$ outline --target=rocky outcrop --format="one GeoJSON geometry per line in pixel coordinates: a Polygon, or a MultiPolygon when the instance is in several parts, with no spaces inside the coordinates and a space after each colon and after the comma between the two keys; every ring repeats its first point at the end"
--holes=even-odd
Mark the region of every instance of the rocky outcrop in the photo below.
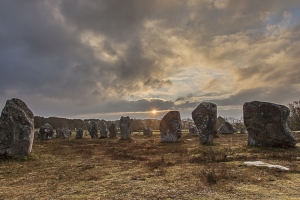
{"type": "Polygon", "coordinates": [[[22,100],[16,98],[10,99],[12,100],[7,100],[5,106],[2,111],[0,119],[0,156],[8,157],[17,156],[27,156],[31,151],[34,138],[34,116],[32,112],[22,100]]]}
{"type": "Polygon", "coordinates": [[[40,133],[41,139],[44,140],[52,140],[54,135],[54,132],[52,126],[49,124],[47,123],[41,127],[39,131],[40,133]]]}
{"type": "Polygon", "coordinates": [[[197,128],[199,132],[199,135],[200,143],[205,144],[207,144],[212,143],[214,138],[217,133],[216,127],[217,113],[217,108],[216,104],[209,102],[201,102],[197,107],[192,113],[192,117],[197,128]]]}
{"type": "Polygon", "coordinates": [[[181,137],[181,122],[180,113],[177,111],[169,111],[162,119],[160,123],[160,128],[161,140],[164,142],[177,142],[181,137]]]}
{"type": "Polygon", "coordinates": [[[220,127],[217,132],[219,134],[234,134],[234,129],[230,123],[225,121],[220,127]]]}
{"type": "Polygon", "coordinates": [[[98,134],[98,125],[95,121],[91,121],[90,124],[90,126],[88,130],[90,134],[91,138],[98,138],[99,137],[98,134]]]}
{"type": "Polygon", "coordinates": [[[129,116],[125,117],[122,116],[120,119],[120,134],[121,138],[119,139],[124,140],[132,139],[131,138],[131,134],[132,130],[130,126],[130,120],[129,116]]]}
{"type": "Polygon", "coordinates": [[[244,123],[247,129],[248,133],[248,145],[253,146],[279,147],[294,147],[297,143],[297,138],[293,135],[289,126],[288,119],[290,112],[289,108],[285,106],[267,102],[253,101],[244,103],[243,107],[244,123]]]}

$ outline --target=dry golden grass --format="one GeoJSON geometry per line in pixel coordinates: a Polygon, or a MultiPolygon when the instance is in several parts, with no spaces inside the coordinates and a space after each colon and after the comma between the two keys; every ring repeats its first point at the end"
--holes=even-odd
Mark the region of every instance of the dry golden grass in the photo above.
{"type": "MultiPolygon", "coordinates": [[[[200,145],[197,137],[190,136],[185,132],[181,141],[177,143],[160,143],[160,136],[157,132],[150,138],[134,133],[131,141],[121,141],[117,139],[92,139],[86,138],[78,140],[74,139],[75,132],[70,140],[58,139],[47,141],[34,140],[32,155],[26,158],[13,159],[0,161],[0,199],[169,199],[299,199],[300,195],[300,150],[299,143],[295,149],[276,149],[248,147],[246,144],[247,134],[222,135],[214,140],[214,144],[207,146],[200,145]],[[274,169],[243,166],[244,161],[264,161],[268,163],[282,165],[291,169],[290,171],[281,171],[274,169]]],[[[296,137],[300,138],[300,134],[296,133],[296,137]]]]}

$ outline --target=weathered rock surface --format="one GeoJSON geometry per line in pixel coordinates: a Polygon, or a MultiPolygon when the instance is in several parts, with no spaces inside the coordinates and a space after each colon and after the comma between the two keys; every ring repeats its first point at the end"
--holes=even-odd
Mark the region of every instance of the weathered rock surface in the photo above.
{"type": "Polygon", "coordinates": [[[152,129],[148,127],[144,127],[143,131],[143,135],[150,137],[152,136],[153,130],[152,129]]]}
{"type": "Polygon", "coordinates": [[[100,138],[107,138],[108,137],[108,133],[107,124],[104,122],[103,121],[100,131],[100,138]]]}
{"type": "Polygon", "coordinates": [[[90,126],[88,130],[90,134],[91,138],[98,138],[99,137],[98,134],[98,125],[95,121],[91,121],[90,126]]]}
{"type": "Polygon", "coordinates": [[[219,116],[216,121],[216,129],[219,129],[220,127],[223,123],[224,121],[225,123],[225,119],[220,116],[219,116]]]}
{"type": "Polygon", "coordinates": [[[194,135],[199,135],[199,133],[197,127],[194,125],[190,127],[189,130],[189,134],[194,135]]]}
{"type": "Polygon", "coordinates": [[[162,119],[160,123],[160,130],[161,138],[162,142],[177,142],[181,137],[181,119],[179,111],[169,111],[162,119]]]}
{"type": "Polygon", "coordinates": [[[56,129],[56,138],[61,138],[62,132],[60,128],[56,129]]]}
{"type": "Polygon", "coordinates": [[[288,119],[290,112],[289,108],[285,106],[267,102],[253,101],[244,103],[243,107],[244,123],[247,129],[248,133],[248,145],[251,146],[281,147],[294,147],[297,143],[297,138],[293,135],[289,126],[288,119]]]}
{"type": "Polygon", "coordinates": [[[53,127],[49,124],[47,123],[41,127],[39,131],[40,133],[41,139],[44,140],[49,140],[53,139],[54,134],[53,127]]]}
{"type": "Polygon", "coordinates": [[[71,132],[68,127],[65,127],[61,129],[61,139],[69,139],[71,135],[71,132]]]}
{"type": "Polygon", "coordinates": [[[116,123],[112,123],[110,127],[109,128],[109,138],[113,138],[117,137],[117,132],[118,134],[117,129],[116,123]]]}
{"type": "Polygon", "coordinates": [[[234,134],[234,130],[231,124],[230,123],[225,121],[220,127],[217,132],[219,134],[234,134]]]}
{"type": "Polygon", "coordinates": [[[22,100],[14,98],[6,101],[6,104],[2,111],[0,119],[0,156],[10,157],[15,156],[27,156],[31,151],[34,138],[34,116],[32,112],[22,100]]]}
{"type": "Polygon", "coordinates": [[[192,117],[197,128],[199,132],[199,135],[200,143],[204,144],[208,144],[213,142],[213,140],[217,133],[216,125],[217,115],[217,105],[213,103],[209,102],[201,102],[197,107],[192,113],[192,117]]]}
{"type": "Polygon", "coordinates": [[[83,137],[83,135],[84,133],[82,128],[79,128],[76,133],[76,137],[74,138],[78,139],[82,139],[83,137]]]}
{"type": "Polygon", "coordinates": [[[130,120],[129,116],[125,117],[121,116],[120,121],[120,134],[121,138],[119,139],[124,140],[126,140],[131,138],[131,134],[132,130],[130,126],[130,120]]]}

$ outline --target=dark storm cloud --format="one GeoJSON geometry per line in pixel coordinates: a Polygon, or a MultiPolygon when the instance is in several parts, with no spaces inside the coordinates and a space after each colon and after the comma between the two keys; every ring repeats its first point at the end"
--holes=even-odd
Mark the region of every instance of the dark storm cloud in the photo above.
{"type": "Polygon", "coordinates": [[[156,104],[159,109],[192,109],[202,98],[214,101],[221,106],[239,105],[252,99],[258,99],[283,103],[292,101],[298,98],[297,94],[300,82],[299,75],[300,34],[299,15],[300,4],[298,0],[275,0],[271,2],[258,0],[247,1],[235,0],[199,0],[176,1],[171,0],[157,1],[124,0],[120,1],[110,0],[62,0],[45,1],[41,0],[22,1],[0,1],[0,91],[2,95],[0,101],[3,106],[8,98],[19,97],[25,100],[40,115],[55,115],[68,116],[89,113],[145,111],[156,104]],[[216,77],[211,78],[203,85],[196,86],[199,94],[192,89],[177,87],[172,78],[183,69],[188,69],[195,66],[190,73],[197,73],[197,69],[213,69],[225,74],[231,82],[225,82],[216,77]],[[168,101],[158,100],[148,100],[147,92],[151,91],[155,96],[155,90],[164,89],[165,95],[169,95],[168,101]],[[188,90],[178,94],[169,94],[169,91],[188,90]],[[140,100],[132,101],[127,99],[138,96],[140,100]]]}

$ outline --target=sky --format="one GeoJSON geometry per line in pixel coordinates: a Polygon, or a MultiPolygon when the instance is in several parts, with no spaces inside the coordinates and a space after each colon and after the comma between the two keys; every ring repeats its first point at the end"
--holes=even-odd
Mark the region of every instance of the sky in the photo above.
{"type": "Polygon", "coordinates": [[[191,112],[203,101],[214,102],[218,107],[218,116],[241,118],[243,102],[256,100],[276,103],[285,105],[300,98],[300,0],[274,0],[270,1],[252,0],[145,0],[32,0],[28,1],[10,0],[2,0],[0,6],[0,108],[4,107],[6,100],[13,98],[21,98],[36,115],[47,117],[51,116],[84,119],[95,118],[111,120],[118,119],[122,116],[129,116],[133,118],[160,118],[170,110],[179,110],[182,118],[191,118],[191,112]],[[150,112],[154,109],[158,110],[156,114],[150,112]]]}

